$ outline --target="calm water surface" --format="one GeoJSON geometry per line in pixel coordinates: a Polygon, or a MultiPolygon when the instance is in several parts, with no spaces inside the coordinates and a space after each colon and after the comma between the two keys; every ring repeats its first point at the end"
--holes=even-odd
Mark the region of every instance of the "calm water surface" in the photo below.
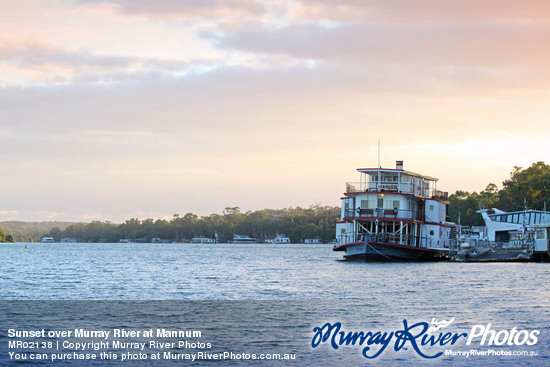
{"type": "MultiPolygon", "coordinates": [[[[273,309],[271,313],[279,323],[293,325],[286,339],[297,348],[311,342],[311,329],[326,322],[340,322],[350,331],[369,330],[391,331],[403,326],[403,319],[415,322],[455,318],[454,328],[468,332],[473,325],[491,323],[500,329],[516,327],[541,330],[536,357],[515,359],[493,357],[475,360],[486,365],[550,365],[550,264],[524,263],[481,264],[469,263],[366,263],[341,261],[342,254],[331,251],[332,245],[220,244],[216,245],[174,244],[33,244],[0,244],[0,300],[143,300],[214,301],[213,310],[225,301],[271,302],[273,309]],[[286,301],[292,312],[281,310],[286,301]],[[301,335],[296,342],[296,333],[301,335]]],[[[336,360],[345,365],[417,365],[427,362],[410,353],[388,354],[384,357],[366,363],[358,348],[335,351],[326,345],[317,349],[303,348],[301,365],[336,365],[336,360]]],[[[472,360],[444,358],[430,364],[435,365],[445,360],[447,365],[471,365],[472,360]]]]}

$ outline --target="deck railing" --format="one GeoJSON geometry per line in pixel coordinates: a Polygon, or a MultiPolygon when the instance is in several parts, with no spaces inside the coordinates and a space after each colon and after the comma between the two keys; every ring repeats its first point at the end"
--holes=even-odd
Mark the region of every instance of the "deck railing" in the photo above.
{"type": "Polygon", "coordinates": [[[485,247],[501,251],[503,250],[516,251],[519,249],[523,249],[530,253],[534,253],[534,238],[529,238],[524,241],[520,240],[516,241],[500,242],[502,241],[492,241],[477,239],[472,239],[461,242],[466,243],[472,248],[481,248],[485,247]]]}
{"type": "Polygon", "coordinates": [[[416,236],[412,235],[403,235],[392,233],[381,233],[377,234],[366,234],[362,236],[365,241],[372,242],[393,243],[416,247],[425,247],[427,248],[432,247],[432,239],[425,237],[416,236]]]}
{"type": "Polygon", "coordinates": [[[352,209],[345,210],[345,218],[377,218],[400,219],[419,220],[423,220],[421,212],[416,210],[398,209],[384,209],[380,208],[376,209],[366,209],[358,208],[354,210],[352,209]]]}
{"type": "Polygon", "coordinates": [[[417,185],[408,183],[386,182],[346,182],[346,192],[349,193],[376,192],[400,193],[413,194],[425,197],[434,198],[442,200],[448,200],[448,193],[435,189],[429,189],[421,185],[417,185]]]}
{"type": "Polygon", "coordinates": [[[361,233],[356,236],[349,233],[338,235],[338,244],[341,245],[348,243],[365,242],[365,241],[369,242],[390,243],[398,244],[415,247],[447,250],[451,250],[456,247],[456,241],[451,239],[444,240],[442,239],[435,243],[431,238],[418,236],[390,233],[385,233],[371,234],[361,233]]]}

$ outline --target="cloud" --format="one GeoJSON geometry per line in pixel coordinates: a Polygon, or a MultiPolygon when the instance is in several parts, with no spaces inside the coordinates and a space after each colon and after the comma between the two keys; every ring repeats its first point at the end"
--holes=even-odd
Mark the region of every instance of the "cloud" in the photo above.
{"type": "Polygon", "coordinates": [[[19,42],[0,40],[0,60],[26,67],[39,67],[47,65],[54,65],[66,67],[71,67],[94,66],[108,68],[118,68],[122,66],[126,66],[130,63],[129,59],[121,57],[91,55],[83,52],[70,52],[55,46],[51,44],[34,40],[30,40],[19,42]]]}
{"type": "Polygon", "coordinates": [[[327,27],[317,24],[302,24],[276,29],[261,28],[229,32],[224,35],[212,36],[222,48],[262,54],[281,54],[302,59],[327,60],[334,63],[342,62],[358,64],[377,63],[408,65],[452,65],[470,67],[515,68],[531,67],[545,69],[550,61],[550,52],[544,46],[550,39],[550,24],[505,25],[501,24],[436,24],[395,26],[391,25],[352,25],[336,27],[327,27]]]}
{"type": "Polygon", "coordinates": [[[143,16],[151,19],[171,21],[184,21],[202,19],[214,19],[239,17],[251,15],[254,16],[260,16],[265,13],[266,9],[263,3],[257,0],[187,0],[183,1],[177,0],[106,0],[102,1],[88,0],[77,0],[78,4],[89,6],[106,6],[121,14],[132,16],[143,16]]]}
{"type": "Polygon", "coordinates": [[[550,37],[549,25],[528,15],[514,16],[512,4],[504,0],[502,12],[481,11],[478,5],[468,2],[479,14],[468,9],[454,10],[458,2],[419,1],[417,9],[400,1],[187,1],[80,1],[75,8],[72,1],[41,2],[33,11],[20,7],[4,17],[0,47],[0,141],[5,178],[1,184],[2,191],[11,193],[4,204],[5,210],[19,210],[22,216],[43,212],[64,213],[66,219],[99,217],[123,220],[141,213],[157,217],[190,211],[205,215],[233,204],[245,209],[307,205],[316,202],[336,204],[346,179],[352,178],[356,167],[376,163],[376,141],[382,140],[384,166],[393,166],[395,159],[405,159],[407,168],[439,176],[448,188],[447,171],[469,172],[472,160],[479,164],[476,177],[468,177],[468,189],[480,189],[493,180],[484,175],[494,166],[508,171],[514,164],[539,160],[544,152],[543,139],[537,140],[536,149],[528,151],[529,133],[549,136],[548,114],[549,54],[545,47],[550,37]],[[501,147],[512,146],[519,136],[522,148],[497,165],[492,161],[501,147]],[[481,151],[486,162],[475,161],[477,151],[481,151]]]}
{"type": "Polygon", "coordinates": [[[327,19],[345,22],[398,23],[412,24],[417,23],[482,22],[547,22],[550,17],[550,5],[545,0],[527,0],[523,1],[509,0],[450,0],[446,1],[432,0],[418,0],[413,2],[406,0],[343,0],[339,1],[327,0],[185,0],[106,0],[102,1],[88,0],[76,0],[80,6],[103,7],[124,15],[133,16],[142,16],[151,19],[167,21],[186,21],[202,19],[210,19],[223,20],[240,18],[240,21],[249,21],[254,18],[273,17],[286,22],[317,21],[321,19],[327,19]]]}
{"type": "Polygon", "coordinates": [[[209,65],[216,64],[217,60],[209,58],[188,60],[189,59],[171,59],[151,57],[121,56],[104,55],[80,50],[68,50],[49,43],[30,39],[21,41],[5,40],[0,39],[0,65],[5,65],[5,71],[0,77],[0,85],[20,84],[22,79],[27,83],[43,83],[62,84],[79,82],[84,83],[109,83],[129,81],[154,75],[164,75],[168,76],[181,75],[210,67],[209,65]]]}
{"type": "Polygon", "coordinates": [[[502,22],[547,22],[550,18],[550,4],[544,0],[527,0],[523,1],[511,0],[448,0],[444,1],[436,0],[417,0],[413,2],[406,0],[343,0],[339,1],[325,0],[296,0],[293,14],[295,18],[312,20],[325,18],[343,21],[367,21],[375,23],[399,23],[404,24],[427,23],[502,22]]]}

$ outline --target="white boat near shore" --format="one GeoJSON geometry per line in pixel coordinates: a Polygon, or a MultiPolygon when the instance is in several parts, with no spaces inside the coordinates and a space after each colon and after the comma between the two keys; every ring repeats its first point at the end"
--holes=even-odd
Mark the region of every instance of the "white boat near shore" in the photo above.
{"type": "Polygon", "coordinates": [[[289,237],[287,237],[284,235],[277,235],[274,239],[265,241],[268,243],[279,244],[288,244],[291,242],[289,237]]]}
{"type": "Polygon", "coordinates": [[[203,244],[215,244],[217,240],[203,236],[198,236],[191,239],[191,243],[193,243],[198,244],[196,243],[203,244]]]}
{"type": "Polygon", "coordinates": [[[256,239],[245,235],[242,235],[234,234],[233,239],[231,242],[232,243],[256,243],[257,241],[256,239]]]}

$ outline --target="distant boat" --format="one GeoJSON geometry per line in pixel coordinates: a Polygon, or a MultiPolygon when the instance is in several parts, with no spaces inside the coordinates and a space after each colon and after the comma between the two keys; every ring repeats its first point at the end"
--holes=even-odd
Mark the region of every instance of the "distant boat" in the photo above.
{"type": "Polygon", "coordinates": [[[41,242],[44,243],[54,243],[55,241],[53,237],[44,236],[43,238],[42,236],[41,242]]]}
{"type": "Polygon", "coordinates": [[[273,242],[271,243],[278,244],[287,244],[291,242],[289,237],[287,237],[283,235],[277,235],[273,240],[273,242]]]}
{"type": "Polygon", "coordinates": [[[77,241],[77,239],[75,238],[69,238],[65,237],[60,240],[61,243],[76,243],[77,241]]]}
{"type": "Polygon", "coordinates": [[[233,241],[232,239],[231,243],[255,243],[257,242],[256,239],[248,236],[242,235],[234,234],[233,241]]]}
{"type": "Polygon", "coordinates": [[[211,238],[209,238],[202,236],[199,236],[192,238],[191,243],[210,244],[215,244],[216,242],[216,240],[211,238]]]}
{"type": "Polygon", "coordinates": [[[322,243],[320,239],[316,238],[311,239],[310,237],[310,239],[306,239],[304,240],[304,244],[320,244],[322,243]]]}

